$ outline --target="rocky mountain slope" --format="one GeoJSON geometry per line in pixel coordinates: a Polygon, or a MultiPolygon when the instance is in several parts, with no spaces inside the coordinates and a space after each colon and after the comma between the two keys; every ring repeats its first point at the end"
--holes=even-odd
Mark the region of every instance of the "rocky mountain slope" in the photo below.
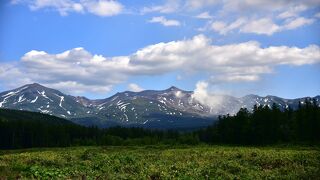
{"type": "MultiPolygon", "coordinates": [[[[213,122],[215,116],[223,114],[232,114],[237,112],[241,107],[245,107],[250,110],[255,104],[259,105],[270,106],[274,103],[283,109],[288,107],[297,108],[299,101],[303,102],[306,98],[292,99],[290,100],[272,96],[261,97],[256,95],[249,95],[239,98],[228,96],[220,96],[224,100],[216,107],[211,107],[201,103],[193,97],[193,91],[186,91],[173,87],[161,91],[149,90],[138,92],[133,92],[127,91],[116,94],[106,99],[92,100],[85,97],[77,97],[65,94],[57,90],[48,88],[36,83],[26,85],[16,89],[0,93],[0,108],[24,110],[40,112],[57,116],[69,119],[77,123],[87,125],[97,125],[101,127],[106,127],[116,125],[136,126],[162,128],[188,128],[205,126],[213,122]]],[[[320,100],[320,96],[313,97],[319,105],[320,100]]]]}

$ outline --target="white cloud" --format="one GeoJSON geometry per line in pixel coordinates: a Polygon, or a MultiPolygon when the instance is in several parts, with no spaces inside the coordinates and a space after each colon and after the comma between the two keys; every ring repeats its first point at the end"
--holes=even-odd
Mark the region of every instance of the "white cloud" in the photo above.
{"type": "Polygon", "coordinates": [[[41,51],[36,51],[34,50],[27,53],[22,57],[18,69],[22,76],[20,77],[27,77],[34,82],[38,82],[62,89],[69,89],[69,92],[75,93],[86,92],[106,92],[111,89],[112,85],[117,84],[126,80],[127,76],[123,74],[122,68],[125,69],[128,64],[128,57],[122,57],[106,58],[100,55],[93,55],[82,48],[74,48],[74,49],[63,52],[59,54],[51,54],[41,51]]]}
{"type": "Polygon", "coordinates": [[[217,31],[221,34],[225,34],[227,32],[226,30],[227,24],[225,22],[221,21],[216,21],[212,23],[211,26],[212,30],[217,31]]]}
{"type": "Polygon", "coordinates": [[[217,4],[220,1],[218,0],[182,0],[184,1],[178,0],[166,0],[164,4],[158,5],[147,6],[142,8],[140,12],[141,12],[141,14],[151,13],[155,13],[155,12],[159,13],[163,13],[167,14],[168,13],[173,13],[183,11],[193,11],[217,4]]]}
{"type": "Polygon", "coordinates": [[[83,3],[87,10],[89,12],[96,15],[101,16],[111,16],[116,15],[121,13],[123,9],[123,5],[116,1],[112,0],[99,0],[97,1],[87,0],[82,2],[85,2],[83,3]]]}
{"type": "MultiPolygon", "coordinates": [[[[281,1],[275,0],[195,0],[166,0],[163,4],[147,6],[140,9],[140,14],[153,13],[174,13],[179,15],[188,16],[195,13],[203,12],[195,16],[191,15],[199,19],[208,19],[211,24],[205,27],[195,28],[201,31],[205,31],[213,29],[221,34],[225,35],[230,32],[251,33],[267,35],[271,35],[275,33],[287,30],[290,30],[307,25],[311,24],[318,19],[310,19],[305,12],[311,9],[320,8],[320,0],[306,0],[302,1],[294,0],[283,0],[281,1]],[[221,22],[225,23],[222,29],[216,28],[222,26],[221,22]],[[215,17],[215,22],[210,21],[215,17]],[[245,24],[243,20],[247,21],[245,24]],[[269,26],[271,28],[264,28],[269,26]]],[[[120,14],[124,11],[124,6],[119,1],[113,0],[11,0],[11,4],[27,4],[33,10],[46,9],[58,11],[63,16],[73,13],[90,13],[99,16],[112,16],[120,14]]],[[[162,16],[157,16],[150,20],[150,22],[160,23],[166,26],[181,26],[180,22],[176,20],[168,20],[162,16]]]]}
{"type": "Polygon", "coordinates": [[[320,8],[320,0],[309,0],[299,1],[285,0],[281,1],[273,0],[237,0],[239,1],[226,0],[224,4],[222,11],[223,17],[229,17],[232,15],[239,16],[239,14],[248,18],[248,23],[244,24],[241,28],[239,32],[251,33],[260,34],[271,35],[278,32],[295,29],[303,26],[312,24],[316,20],[308,18],[306,14],[301,14],[304,12],[311,9],[320,8]],[[282,22],[277,21],[277,19],[283,20],[282,22]]]}
{"type": "Polygon", "coordinates": [[[314,16],[314,17],[319,18],[320,18],[320,11],[318,14],[317,12],[314,16]]]}
{"type": "MultiPolygon", "coordinates": [[[[60,15],[66,16],[69,12],[83,12],[84,10],[84,8],[82,4],[74,2],[75,1],[69,0],[31,0],[29,1],[25,1],[26,2],[28,3],[31,10],[37,10],[45,8],[50,8],[54,9],[60,13],[60,15]]],[[[18,4],[19,2],[17,2],[15,3],[18,4]]],[[[23,1],[21,1],[20,2],[25,2],[23,1]]]]}
{"type": "Polygon", "coordinates": [[[286,29],[290,30],[295,29],[302,26],[307,25],[313,24],[312,23],[316,20],[312,19],[307,19],[303,17],[299,17],[288,21],[283,27],[283,29],[286,29]]]}
{"type": "Polygon", "coordinates": [[[61,82],[47,83],[42,83],[42,85],[55,89],[58,89],[64,92],[67,92],[73,95],[76,94],[82,94],[88,92],[101,93],[105,93],[111,91],[112,87],[112,85],[104,85],[106,86],[100,85],[92,85],[82,84],[81,82],[71,81],[65,81],[61,82]]]}
{"type": "Polygon", "coordinates": [[[280,32],[286,30],[290,30],[298,28],[303,26],[312,24],[315,20],[313,19],[309,19],[302,17],[298,17],[296,18],[291,18],[287,19],[284,23],[280,24],[276,24],[271,18],[251,19],[251,20],[244,18],[239,18],[233,22],[232,22],[228,24],[226,22],[220,21],[215,21],[211,23],[209,28],[207,29],[210,29],[219,33],[220,34],[225,35],[231,32],[235,31],[243,33],[250,33],[268,35],[272,35],[277,32],[280,32]]]}
{"type": "Polygon", "coordinates": [[[134,67],[140,69],[140,71],[149,74],[159,74],[174,71],[178,69],[189,72],[207,72],[215,76],[219,75],[225,78],[226,81],[245,80],[258,80],[258,78],[254,78],[252,77],[271,72],[274,66],[285,64],[292,65],[298,65],[318,63],[320,62],[320,55],[319,46],[313,45],[304,48],[290,47],[284,46],[261,48],[259,43],[253,41],[249,42],[219,46],[211,45],[211,40],[201,34],[188,40],[168,42],[169,43],[161,43],[145,47],[130,56],[130,64],[134,67]],[[227,78],[232,75],[235,78],[227,78]]]}
{"type": "Polygon", "coordinates": [[[148,7],[143,7],[141,10],[141,14],[151,13],[155,12],[164,13],[173,13],[177,11],[180,7],[180,2],[177,0],[167,0],[165,4],[161,5],[152,6],[148,7]]]}
{"type": "Polygon", "coordinates": [[[240,31],[243,32],[247,33],[251,33],[262,34],[271,35],[276,32],[280,31],[281,27],[280,27],[271,20],[273,19],[265,18],[261,18],[263,19],[254,20],[249,22],[242,27],[240,31]]]}
{"type": "Polygon", "coordinates": [[[17,86],[25,83],[38,82],[52,87],[56,87],[72,93],[91,92],[105,92],[111,89],[114,85],[125,82],[131,77],[143,75],[160,75],[172,72],[180,72],[183,74],[191,74],[205,73],[209,76],[206,82],[215,83],[226,83],[258,81],[263,74],[273,73],[275,67],[281,65],[289,65],[296,66],[320,63],[320,47],[316,45],[310,45],[303,48],[283,46],[272,46],[262,48],[259,43],[252,41],[242,43],[223,45],[214,45],[209,38],[203,35],[198,35],[190,39],[155,44],[145,47],[130,55],[113,57],[107,57],[100,55],[94,55],[82,48],[76,48],[57,54],[50,54],[46,52],[33,50],[25,54],[20,61],[13,64],[0,64],[0,81],[4,84],[17,86]]]}
{"type": "Polygon", "coordinates": [[[272,35],[275,33],[298,28],[303,26],[312,24],[315,20],[310,18],[305,12],[311,9],[320,8],[320,0],[306,0],[302,1],[292,0],[284,0],[280,1],[276,0],[200,0],[173,0],[171,1],[167,0],[163,5],[159,5],[148,7],[144,7],[142,11],[143,13],[177,13],[186,15],[190,15],[190,13],[202,11],[201,13],[193,17],[200,19],[208,19],[207,25],[203,27],[193,28],[199,31],[204,31],[213,30],[219,32],[219,34],[225,35],[231,32],[246,33],[250,33],[262,35],[272,35]],[[212,21],[213,17],[215,21],[212,21]]]}
{"type": "Polygon", "coordinates": [[[249,82],[256,81],[260,80],[259,73],[270,73],[272,72],[269,67],[269,69],[265,71],[261,71],[257,72],[257,75],[248,73],[231,73],[227,75],[229,76],[222,75],[218,75],[211,78],[209,82],[215,84],[223,82],[249,82]]]}
{"type": "Polygon", "coordinates": [[[308,9],[307,8],[305,5],[301,4],[301,5],[290,7],[289,8],[289,9],[283,12],[278,15],[278,18],[283,19],[291,18],[292,17],[296,17],[300,15],[298,14],[304,11],[308,9]]]}
{"type": "Polygon", "coordinates": [[[297,0],[248,0],[236,0],[238,1],[230,0],[227,0],[223,1],[223,11],[226,12],[238,12],[242,13],[246,12],[251,13],[257,13],[284,12],[290,10],[288,11],[295,12],[300,12],[310,8],[313,8],[319,6],[320,2],[319,0],[305,0],[301,1],[297,0]]]}
{"type": "Polygon", "coordinates": [[[210,12],[205,11],[207,12],[203,12],[201,13],[196,16],[195,17],[199,19],[212,19],[213,17],[208,13],[210,12]]]}
{"type": "Polygon", "coordinates": [[[186,0],[184,6],[188,9],[194,10],[201,9],[207,7],[211,7],[209,6],[215,5],[220,1],[218,0],[186,0]]]}
{"type": "Polygon", "coordinates": [[[211,27],[211,29],[218,32],[223,35],[225,35],[230,32],[240,27],[246,23],[247,23],[247,20],[244,18],[240,18],[235,21],[229,24],[224,23],[226,22],[218,21],[212,22],[211,27]]]}
{"type": "Polygon", "coordinates": [[[260,34],[271,35],[281,30],[281,27],[280,27],[271,20],[273,19],[265,18],[264,18],[256,20],[249,20],[245,18],[239,18],[233,22],[229,24],[225,23],[226,22],[218,21],[212,22],[211,27],[212,30],[217,32],[220,34],[225,35],[233,31],[235,31],[245,33],[251,33],[260,34]]]}
{"type": "Polygon", "coordinates": [[[130,83],[128,86],[129,91],[138,92],[145,90],[144,89],[138,85],[133,83],[130,83]]]}
{"type": "Polygon", "coordinates": [[[284,13],[279,17],[291,16],[295,13],[299,13],[308,9],[319,7],[320,1],[318,0],[305,0],[301,1],[297,0],[244,0],[166,0],[164,4],[144,7],[141,11],[143,13],[157,12],[162,13],[174,13],[178,11],[197,11],[203,9],[207,9],[218,8],[222,14],[232,14],[237,13],[244,14],[248,13],[249,14],[272,13],[274,12],[279,13],[284,13]]]}
{"type": "Polygon", "coordinates": [[[27,4],[30,8],[32,10],[46,9],[50,9],[58,11],[60,15],[65,16],[72,12],[83,13],[88,12],[94,14],[98,16],[111,16],[120,14],[123,10],[123,5],[120,3],[114,0],[82,0],[78,1],[72,0],[12,0],[11,3],[14,4],[27,4]]]}
{"type": "Polygon", "coordinates": [[[26,84],[33,83],[33,80],[29,78],[30,77],[24,75],[20,67],[20,63],[10,63],[12,64],[5,63],[1,63],[0,61],[0,82],[3,81],[0,84],[4,85],[10,88],[16,88],[17,86],[26,84]]]}
{"type": "Polygon", "coordinates": [[[164,26],[180,26],[181,24],[180,22],[176,20],[172,20],[166,19],[166,18],[162,16],[157,16],[159,17],[154,17],[150,20],[147,22],[154,23],[159,23],[163,25],[164,26]]]}

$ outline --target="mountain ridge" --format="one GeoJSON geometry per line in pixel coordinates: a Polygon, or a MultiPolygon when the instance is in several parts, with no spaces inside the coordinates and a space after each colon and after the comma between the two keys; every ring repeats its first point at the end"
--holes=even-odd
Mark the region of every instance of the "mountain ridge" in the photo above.
{"type": "MultiPolygon", "coordinates": [[[[102,127],[106,127],[111,124],[114,125],[127,125],[146,126],[151,125],[163,127],[184,127],[185,123],[189,127],[210,125],[218,115],[230,114],[234,114],[241,108],[247,108],[251,110],[255,104],[271,107],[274,102],[281,110],[290,107],[294,109],[298,107],[299,101],[303,102],[306,99],[313,99],[309,97],[291,99],[286,99],[275,96],[268,96],[262,97],[257,95],[251,94],[238,98],[233,96],[221,95],[223,102],[214,107],[201,103],[193,97],[193,91],[186,91],[173,86],[163,90],[146,90],[138,92],[126,91],[117,93],[109,97],[102,99],[90,99],[83,96],[74,96],[65,94],[57,90],[43,86],[37,83],[22,86],[18,88],[0,93],[0,108],[23,110],[39,112],[64,118],[83,125],[97,125],[102,127]]],[[[315,96],[316,103],[319,104],[320,96],[315,96]]]]}

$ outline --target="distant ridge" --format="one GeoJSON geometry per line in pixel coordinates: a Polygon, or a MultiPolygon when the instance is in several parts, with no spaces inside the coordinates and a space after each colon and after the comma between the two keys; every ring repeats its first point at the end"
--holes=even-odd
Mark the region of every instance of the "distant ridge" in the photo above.
{"type": "Polygon", "coordinates": [[[23,110],[39,112],[65,118],[77,123],[84,125],[97,125],[101,127],[105,127],[117,125],[168,128],[184,128],[203,127],[213,123],[217,115],[230,114],[234,114],[241,108],[248,108],[250,111],[255,104],[270,107],[275,103],[281,110],[290,107],[294,109],[298,107],[299,101],[303,102],[306,99],[314,99],[318,105],[320,101],[320,95],[312,98],[308,97],[293,99],[285,99],[274,96],[261,97],[253,94],[238,98],[230,96],[222,96],[224,101],[216,107],[211,107],[201,103],[192,97],[193,91],[185,91],[173,86],[164,90],[146,90],[139,92],[130,92],[132,91],[119,92],[112,96],[104,99],[93,100],[83,97],[67,95],[57,90],[45,87],[37,83],[33,83],[11,90],[0,93],[0,108],[23,110]]]}

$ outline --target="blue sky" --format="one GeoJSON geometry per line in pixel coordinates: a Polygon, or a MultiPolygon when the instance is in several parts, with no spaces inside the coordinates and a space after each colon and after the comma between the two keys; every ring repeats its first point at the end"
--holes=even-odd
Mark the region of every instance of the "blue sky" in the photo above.
{"type": "Polygon", "coordinates": [[[247,94],[274,95],[289,98],[320,95],[320,54],[319,50],[320,40],[320,0],[293,1],[251,0],[225,1],[209,0],[134,1],[84,0],[12,0],[0,2],[0,91],[5,90],[29,83],[37,82],[73,95],[83,95],[93,98],[107,97],[119,91],[131,90],[136,91],[144,89],[165,89],[173,85],[186,90],[196,90],[198,83],[205,83],[208,94],[227,94],[242,96],[247,94]]]}

